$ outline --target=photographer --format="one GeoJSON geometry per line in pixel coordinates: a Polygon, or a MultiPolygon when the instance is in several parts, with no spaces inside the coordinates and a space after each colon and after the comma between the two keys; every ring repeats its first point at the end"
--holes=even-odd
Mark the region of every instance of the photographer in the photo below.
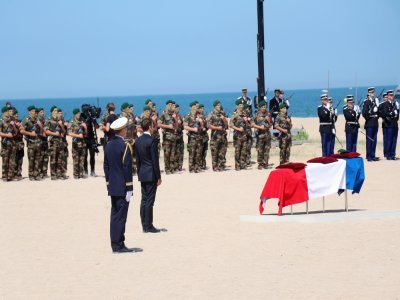
{"type": "Polygon", "coordinates": [[[95,170],[95,153],[98,153],[97,144],[97,135],[95,135],[95,130],[99,128],[99,126],[96,119],[100,116],[100,109],[95,107],[88,104],[83,104],[81,107],[81,118],[86,125],[87,130],[87,134],[84,139],[86,146],[86,153],[84,163],[84,169],[85,175],[88,175],[88,155],[90,155],[90,176],[97,177],[95,170]]]}

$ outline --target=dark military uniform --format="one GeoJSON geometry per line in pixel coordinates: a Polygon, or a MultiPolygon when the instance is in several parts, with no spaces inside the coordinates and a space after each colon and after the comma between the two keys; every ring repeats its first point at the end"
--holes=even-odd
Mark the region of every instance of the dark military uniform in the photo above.
{"type": "MultiPolygon", "coordinates": [[[[85,138],[72,137],[72,147],[73,169],[73,175],[75,179],[82,178],[86,178],[84,166],[87,148],[86,147],[85,138]]],[[[72,122],[68,126],[68,133],[81,134],[84,136],[87,134],[84,125],[83,121],[75,117],[72,122]]]]}
{"type": "Polygon", "coordinates": [[[164,161],[166,175],[167,174],[173,173],[176,168],[176,137],[177,139],[176,132],[176,124],[171,112],[164,111],[161,116],[158,122],[165,125],[173,125],[173,129],[163,129],[163,139],[162,146],[164,150],[164,161]]]}
{"type": "Polygon", "coordinates": [[[246,118],[243,112],[235,112],[230,120],[230,126],[234,126],[239,128],[243,128],[243,133],[236,130],[234,131],[233,140],[234,145],[235,149],[235,170],[246,169],[247,143],[247,138],[246,129],[247,127],[245,119],[246,118]]]}
{"type": "MultiPolygon", "coordinates": [[[[16,158],[15,153],[16,155],[16,146],[15,142],[14,137],[2,137],[1,146],[2,168],[2,179],[5,181],[10,181],[14,179],[15,162],[16,158]]],[[[14,136],[16,133],[16,129],[11,117],[3,115],[3,119],[0,122],[0,131],[5,134],[11,133],[14,136]]]]}
{"type": "Polygon", "coordinates": [[[379,160],[376,156],[377,135],[379,126],[378,119],[378,112],[379,102],[378,98],[367,97],[364,101],[363,105],[362,114],[365,119],[365,123],[364,127],[366,131],[366,137],[367,135],[366,144],[366,157],[368,161],[372,161],[379,160]]]}
{"type": "Polygon", "coordinates": [[[214,171],[219,171],[225,169],[225,163],[226,159],[225,159],[227,143],[226,145],[226,131],[227,127],[222,119],[222,113],[215,110],[209,114],[207,122],[209,127],[211,125],[217,127],[222,127],[222,130],[211,130],[211,136],[210,145],[212,160],[212,167],[214,171]]]}
{"type": "Polygon", "coordinates": [[[275,127],[279,126],[280,128],[285,129],[289,132],[286,133],[280,132],[279,137],[280,159],[280,164],[284,163],[289,162],[290,156],[290,151],[292,142],[290,130],[291,129],[291,125],[289,121],[288,120],[289,117],[287,115],[280,112],[277,116],[275,120],[275,127]]]}
{"type": "Polygon", "coordinates": [[[395,102],[388,100],[382,104],[381,114],[382,120],[382,125],[384,133],[383,137],[384,139],[384,156],[389,160],[396,160],[396,146],[397,142],[398,130],[399,110],[395,102]]]}
{"type": "Polygon", "coordinates": [[[258,153],[257,157],[258,167],[267,169],[268,167],[269,156],[271,145],[271,136],[270,129],[272,125],[272,122],[267,112],[263,112],[259,110],[254,118],[254,124],[258,126],[263,126],[266,128],[262,130],[260,129],[256,129],[256,148],[258,153]]]}
{"type": "Polygon", "coordinates": [[[29,136],[25,136],[27,144],[27,150],[29,163],[28,172],[30,180],[39,180],[41,177],[41,169],[40,169],[42,158],[41,153],[42,155],[42,142],[39,136],[42,130],[41,127],[43,126],[37,117],[31,118],[33,117],[28,117],[22,121],[22,126],[21,124],[22,129],[28,132],[36,132],[36,137],[29,136]]]}
{"type": "Polygon", "coordinates": [[[343,108],[343,114],[345,118],[346,122],[345,126],[346,140],[346,150],[352,152],[356,152],[357,150],[358,130],[360,126],[359,123],[360,114],[352,107],[351,107],[347,105],[343,108]]]}
{"type": "Polygon", "coordinates": [[[323,157],[332,155],[333,154],[331,144],[333,132],[333,128],[332,117],[331,111],[329,109],[322,105],[320,105],[317,109],[317,111],[319,119],[319,130],[321,138],[322,148],[322,155],[323,157]]]}

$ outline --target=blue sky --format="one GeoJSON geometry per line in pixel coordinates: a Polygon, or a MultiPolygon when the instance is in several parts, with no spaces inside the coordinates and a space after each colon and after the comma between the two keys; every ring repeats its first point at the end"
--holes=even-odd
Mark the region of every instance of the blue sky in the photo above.
{"type": "MultiPolygon", "coordinates": [[[[128,1],[79,0],[58,1],[40,0],[0,0],[0,98],[27,98],[164,94],[239,91],[243,85],[256,91],[257,64],[256,47],[257,22],[256,15],[256,0],[212,0],[192,1],[182,0],[128,1]]],[[[265,58],[266,87],[289,89],[326,87],[329,69],[331,87],[355,86],[357,81],[358,86],[396,84],[400,82],[399,34],[400,30],[400,0],[336,0],[327,1],[265,0],[264,4],[266,45],[265,58]]]]}

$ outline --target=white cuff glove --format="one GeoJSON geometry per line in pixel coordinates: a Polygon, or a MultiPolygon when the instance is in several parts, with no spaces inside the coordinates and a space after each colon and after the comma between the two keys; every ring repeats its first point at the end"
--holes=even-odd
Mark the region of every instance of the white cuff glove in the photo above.
{"type": "Polygon", "coordinates": [[[394,112],[394,113],[396,117],[398,113],[396,109],[394,112]]]}
{"type": "Polygon", "coordinates": [[[356,112],[357,113],[361,112],[360,111],[360,109],[358,105],[356,105],[355,104],[354,109],[356,112]]]}
{"type": "Polygon", "coordinates": [[[334,129],[333,127],[332,132],[335,136],[336,132],[335,127],[334,129]]]}
{"type": "Polygon", "coordinates": [[[133,191],[127,191],[126,196],[126,198],[125,198],[127,202],[130,202],[130,198],[132,197],[133,193],[133,191]]]}
{"type": "Polygon", "coordinates": [[[375,106],[373,109],[373,112],[377,112],[378,110],[379,109],[375,106]]]}
{"type": "Polygon", "coordinates": [[[290,105],[289,100],[286,100],[286,104],[289,108],[290,105]]]}
{"type": "Polygon", "coordinates": [[[336,116],[337,114],[337,110],[336,108],[334,112],[335,114],[336,116]]]}

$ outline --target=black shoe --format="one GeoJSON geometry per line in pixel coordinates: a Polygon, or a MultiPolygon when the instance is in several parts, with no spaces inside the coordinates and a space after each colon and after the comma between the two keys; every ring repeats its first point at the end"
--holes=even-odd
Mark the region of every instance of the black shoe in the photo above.
{"type": "Polygon", "coordinates": [[[374,161],[379,161],[381,159],[378,157],[373,158],[374,161]]]}
{"type": "Polygon", "coordinates": [[[93,171],[90,173],[91,178],[92,177],[97,177],[96,173],[93,171]]]}
{"type": "Polygon", "coordinates": [[[144,231],[142,232],[147,233],[157,233],[161,232],[161,230],[154,227],[153,227],[149,229],[144,229],[144,231]]]}
{"type": "Polygon", "coordinates": [[[113,250],[113,253],[130,253],[141,252],[144,250],[140,248],[128,248],[125,246],[121,248],[116,250],[113,250]]]}

